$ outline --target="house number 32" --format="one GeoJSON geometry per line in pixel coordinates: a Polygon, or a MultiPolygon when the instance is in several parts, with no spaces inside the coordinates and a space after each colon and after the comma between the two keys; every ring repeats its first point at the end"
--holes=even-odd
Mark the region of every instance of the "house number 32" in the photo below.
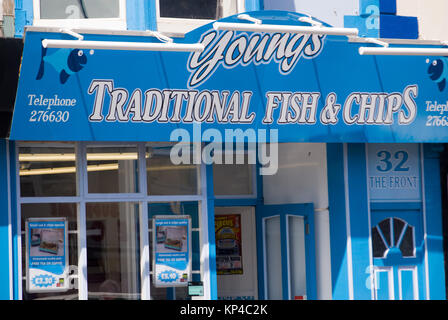
{"type": "Polygon", "coordinates": [[[388,151],[382,150],[377,153],[379,160],[380,164],[376,166],[377,170],[381,172],[387,172],[392,170],[396,172],[405,172],[410,170],[406,163],[409,157],[408,153],[405,151],[398,151],[394,153],[392,158],[392,153],[388,151]]]}

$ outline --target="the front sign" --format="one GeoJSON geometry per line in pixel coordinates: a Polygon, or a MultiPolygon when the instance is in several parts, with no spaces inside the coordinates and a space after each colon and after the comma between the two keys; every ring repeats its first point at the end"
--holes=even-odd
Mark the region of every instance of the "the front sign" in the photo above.
{"type": "Polygon", "coordinates": [[[46,292],[65,291],[69,289],[68,272],[68,253],[67,222],[65,218],[31,218],[26,221],[26,290],[31,293],[46,292]]]}
{"type": "MultiPolygon", "coordinates": [[[[399,56],[359,56],[358,49],[362,44],[350,42],[344,37],[320,35],[217,31],[209,24],[189,33],[176,43],[201,43],[206,47],[202,53],[59,49],[42,49],[42,39],[71,39],[70,35],[57,33],[27,32],[11,136],[12,140],[153,141],[173,141],[173,131],[180,128],[188,131],[194,140],[212,140],[205,130],[214,128],[214,141],[218,133],[222,138],[232,131],[253,131],[258,142],[273,141],[270,131],[276,130],[278,142],[448,142],[448,88],[443,85],[448,61],[444,58],[399,56]],[[193,123],[201,124],[202,135],[193,137],[193,123]]],[[[250,13],[265,24],[308,25],[299,21],[301,14],[278,11],[262,11],[250,13]]],[[[85,40],[153,42],[159,41],[151,37],[137,36],[84,34],[85,40]]],[[[228,17],[222,22],[242,22],[235,17],[228,17]]]]}
{"type": "Polygon", "coordinates": [[[155,287],[170,287],[187,286],[191,278],[192,271],[191,250],[191,220],[190,216],[155,216],[153,220],[153,261],[154,283],[155,287]]]}
{"type": "Polygon", "coordinates": [[[375,201],[399,200],[408,201],[412,200],[421,201],[421,173],[419,144],[370,144],[367,146],[368,164],[368,183],[370,200],[375,201]]]}

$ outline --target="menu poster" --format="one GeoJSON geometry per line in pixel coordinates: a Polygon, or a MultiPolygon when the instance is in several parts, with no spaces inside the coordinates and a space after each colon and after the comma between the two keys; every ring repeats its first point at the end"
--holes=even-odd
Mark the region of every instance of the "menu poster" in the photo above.
{"type": "Polygon", "coordinates": [[[229,214],[225,215],[215,215],[215,230],[217,271],[218,275],[222,275],[243,274],[241,228],[241,216],[238,214],[229,214]]]}
{"type": "Polygon", "coordinates": [[[31,218],[26,220],[25,230],[26,236],[26,290],[31,293],[58,292],[66,291],[69,289],[68,272],[68,247],[67,220],[64,218],[31,218]]]}
{"type": "Polygon", "coordinates": [[[191,257],[191,220],[190,216],[155,216],[153,220],[153,255],[154,285],[157,287],[172,287],[187,286],[189,281],[191,281],[192,268],[191,257]]]}

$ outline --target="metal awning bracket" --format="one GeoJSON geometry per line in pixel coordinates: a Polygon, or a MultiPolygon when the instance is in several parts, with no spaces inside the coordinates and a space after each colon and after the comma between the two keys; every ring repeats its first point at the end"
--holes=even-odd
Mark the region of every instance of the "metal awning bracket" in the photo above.
{"type": "Polygon", "coordinates": [[[262,21],[259,19],[254,18],[247,14],[241,14],[237,16],[238,19],[245,20],[252,22],[256,24],[262,24],[262,21]]]}
{"type": "Polygon", "coordinates": [[[309,16],[306,16],[308,17],[303,16],[305,17],[300,17],[299,20],[301,22],[308,23],[312,25],[312,26],[321,27],[322,27],[322,23],[317,21],[311,18],[313,17],[309,16]]]}
{"type": "Polygon", "coordinates": [[[84,36],[78,33],[77,33],[70,29],[66,28],[61,28],[60,31],[61,33],[65,33],[70,35],[78,39],[79,40],[83,40],[84,38],[84,36]]]}

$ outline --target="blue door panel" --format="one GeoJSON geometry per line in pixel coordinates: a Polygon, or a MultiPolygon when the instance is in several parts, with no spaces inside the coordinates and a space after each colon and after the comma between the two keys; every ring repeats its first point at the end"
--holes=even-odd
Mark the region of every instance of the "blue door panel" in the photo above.
{"type": "Polygon", "coordinates": [[[415,285],[413,280],[414,274],[412,270],[400,270],[400,280],[401,299],[404,300],[413,300],[417,298],[416,296],[415,298],[414,292],[415,288],[414,287],[415,285]]]}
{"type": "MultiPolygon", "coordinates": [[[[289,215],[303,216],[306,225],[305,240],[306,268],[306,278],[307,298],[312,300],[317,298],[315,251],[314,216],[314,207],[312,203],[304,204],[267,205],[261,204],[256,206],[257,240],[259,244],[264,244],[264,232],[263,219],[275,216],[280,216],[281,238],[282,272],[282,291],[284,300],[289,299],[289,288],[287,252],[287,241],[288,243],[286,228],[287,224],[286,220],[289,215]]],[[[258,285],[259,289],[259,295],[260,299],[266,299],[265,294],[265,289],[266,285],[264,282],[266,270],[265,269],[264,245],[258,245],[257,250],[259,277],[258,285]]]]}
{"type": "Polygon", "coordinates": [[[387,271],[377,271],[376,274],[376,299],[379,300],[389,300],[390,298],[389,294],[390,290],[389,285],[389,276],[387,271]]]}
{"type": "MultiPolygon", "coordinates": [[[[421,210],[372,210],[371,215],[373,260],[374,268],[380,269],[391,268],[393,279],[393,298],[406,300],[415,299],[425,299],[425,265],[424,261],[425,257],[425,245],[423,225],[423,216],[421,210]]],[[[381,287],[378,291],[377,300],[385,296],[381,287]]],[[[383,285],[382,282],[377,285],[383,285]]]]}

